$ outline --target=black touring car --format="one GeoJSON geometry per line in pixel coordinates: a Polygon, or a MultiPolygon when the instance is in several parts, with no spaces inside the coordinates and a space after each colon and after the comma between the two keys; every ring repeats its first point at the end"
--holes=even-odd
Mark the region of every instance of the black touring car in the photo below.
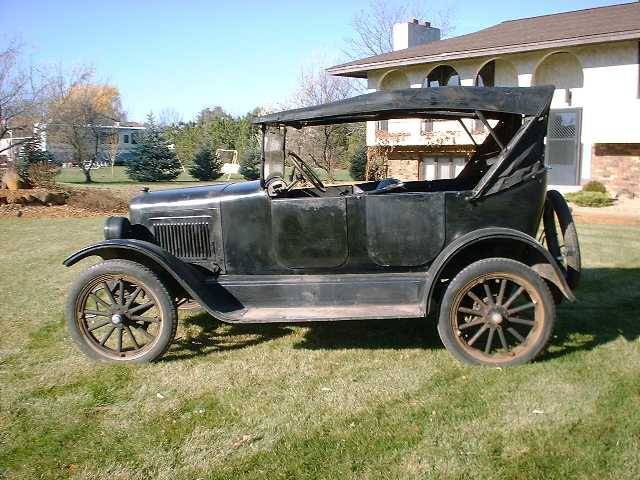
{"type": "Polygon", "coordinates": [[[567,205],[559,192],[547,191],[547,169],[544,162],[545,137],[553,87],[524,88],[445,87],[376,92],[333,103],[267,115],[254,120],[262,135],[262,175],[259,181],[210,185],[142,193],[131,201],[129,218],[112,216],[105,224],[105,240],[82,249],[63,261],[68,267],[87,257],[98,256],[104,259],[81,274],[70,291],[66,313],[71,334],[84,352],[95,359],[128,362],[154,360],[167,350],[176,332],[178,304],[187,299],[198,303],[216,319],[227,323],[310,322],[362,319],[437,318],[440,338],[453,355],[464,362],[499,366],[523,363],[537,357],[552,336],[556,304],[565,298],[573,302],[580,272],[580,254],[576,231],[567,205]],[[446,119],[456,121],[469,133],[465,121],[481,122],[489,133],[455,179],[428,181],[401,181],[393,178],[342,185],[324,185],[306,159],[287,147],[287,129],[400,118],[446,119]]]}

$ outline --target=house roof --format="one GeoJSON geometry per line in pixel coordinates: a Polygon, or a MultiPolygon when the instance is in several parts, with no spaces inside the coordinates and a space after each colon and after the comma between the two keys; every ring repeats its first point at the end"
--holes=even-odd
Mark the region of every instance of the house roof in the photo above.
{"type": "Polygon", "coordinates": [[[630,3],[506,21],[491,27],[472,33],[366,58],[331,67],[327,70],[330,74],[365,78],[367,71],[386,67],[410,65],[424,63],[544,49],[634,39],[640,39],[640,2],[630,3]]]}
{"type": "Polygon", "coordinates": [[[554,92],[554,86],[520,87],[500,87],[490,88],[482,87],[448,86],[436,88],[415,88],[387,91],[378,91],[330,103],[275,113],[259,117],[253,120],[253,124],[270,125],[290,125],[296,127],[357,122],[395,118],[418,118],[423,117],[458,118],[481,111],[489,118],[501,118],[506,115],[539,115],[549,108],[554,92]]]}

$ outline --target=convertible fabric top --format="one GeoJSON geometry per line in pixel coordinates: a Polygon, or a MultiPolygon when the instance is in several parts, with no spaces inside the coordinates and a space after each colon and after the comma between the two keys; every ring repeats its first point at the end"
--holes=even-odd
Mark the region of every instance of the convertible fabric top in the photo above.
{"type": "Polygon", "coordinates": [[[550,106],[554,90],[554,86],[518,87],[460,87],[415,88],[387,91],[379,91],[312,107],[284,111],[259,117],[253,120],[254,125],[288,125],[296,127],[342,123],[348,123],[395,118],[450,117],[472,116],[477,109],[488,118],[500,118],[506,115],[515,115],[536,116],[545,112],[550,106]]]}

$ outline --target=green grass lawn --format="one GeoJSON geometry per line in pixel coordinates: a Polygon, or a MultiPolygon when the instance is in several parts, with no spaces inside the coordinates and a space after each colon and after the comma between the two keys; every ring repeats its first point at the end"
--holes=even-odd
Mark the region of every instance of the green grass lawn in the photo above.
{"type": "MultiPolygon", "coordinates": [[[[56,178],[57,182],[63,185],[95,187],[102,188],[129,189],[137,189],[142,185],[147,185],[151,186],[155,189],[174,188],[203,184],[225,182],[227,181],[227,175],[223,175],[221,178],[214,182],[200,182],[190,176],[188,172],[184,172],[175,180],[170,182],[142,183],[136,182],[127,177],[126,172],[126,167],[122,166],[116,166],[113,170],[109,167],[104,167],[92,170],[91,173],[93,183],[89,184],[85,183],[85,179],[84,174],[81,169],[76,167],[70,168],[62,168],[56,178]]],[[[335,182],[346,182],[351,181],[349,171],[345,169],[335,171],[335,182]]],[[[245,179],[240,175],[231,175],[230,181],[242,181],[245,179]]],[[[326,180],[326,174],[318,169],[317,173],[323,181],[326,180]]]]}
{"type": "Polygon", "coordinates": [[[183,315],[175,344],[161,362],[138,366],[98,365],[87,360],[73,345],[63,325],[62,306],[68,285],[88,262],[67,270],[60,261],[73,250],[102,236],[100,219],[1,219],[0,224],[0,300],[0,478],[191,479],[195,478],[302,479],[446,478],[511,479],[545,478],[640,479],[640,227],[578,225],[586,267],[577,305],[562,304],[551,348],[537,363],[508,369],[468,367],[457,363],[440,345],[433,321],[376,321],[309,326],[223,326],[204,314],[183,315]]]}

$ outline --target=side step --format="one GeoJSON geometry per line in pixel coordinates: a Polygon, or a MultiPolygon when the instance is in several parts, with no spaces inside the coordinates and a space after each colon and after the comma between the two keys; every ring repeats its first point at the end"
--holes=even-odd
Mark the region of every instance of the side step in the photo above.
{"type": "Polygon", "coordinates": [[[311,322],[370,319],[418,318],[424,316],[424,296],[428,277],[423,272],[391,273],[376,272],[365,274],[306,275],[224,275],[208,281],[206,287],[210,297],[205,307],[214,316],[228,323],[282,323],[311,322]]]}
{"type": "MultiPolygon", "coordinates": [[[[244,310],[236,319],[230,320],[236,323],[282,323],[334,321],[365,319],[417,318],[422,316],[421,305],[360,305],[356,306],[335,306],[291,307],[282,308],[278,307],[255,307],[244,310]]],[[[229,317],[236,317],[232,313],[229,317]]]]}

